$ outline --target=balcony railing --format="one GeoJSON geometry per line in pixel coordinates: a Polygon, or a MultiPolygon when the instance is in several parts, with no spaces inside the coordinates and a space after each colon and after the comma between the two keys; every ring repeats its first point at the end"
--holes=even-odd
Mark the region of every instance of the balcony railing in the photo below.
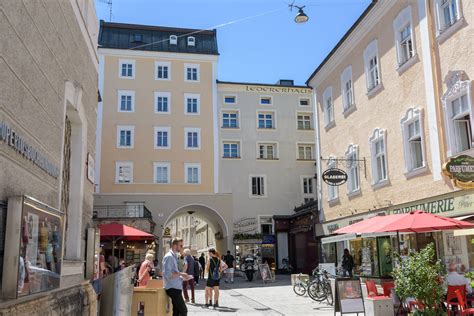
{"type": "Polygon", "coordinates": [[[95,206],[93,210],[93,218],[99,219],[104,218],[152,218],[151,212],[143,205],[109,205],[107,206],[95,206]]]}

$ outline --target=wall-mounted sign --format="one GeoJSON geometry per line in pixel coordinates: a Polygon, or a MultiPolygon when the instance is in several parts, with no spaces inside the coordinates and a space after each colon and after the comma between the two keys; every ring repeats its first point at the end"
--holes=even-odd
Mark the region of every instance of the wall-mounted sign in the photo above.
{"type": "Polygon", "coordinates": [[[14,150],[27,159],[33,162],[37,166],[54,178],[58,178],[59,174],[59,168],[50,161],[45,155],[40,152],[28,142],[25,138],[12,128],[8,124],[4,122],[0,122],[0,142],[2,141],[12,148],[14,150]]]}
{"type": "Polygon", "coordinates": [[[347,173],[344,171],[340,169],[336,168],[332,168],[323,172],[322,177],[323,181],[327,184],[333,186],[339,186],[343,184],[347,181],[348,177],[347,173]]]}
{"type": "Polygon", "coordinates": [[[89,153],[88,152],[87,169],[87,177],[90,182],[94,183],[95,181],[95,163],[93,158],[91,154],[89,153]]]}
{"type": "Polygon", "coordinates": [[[474,188],[474,158],[470,156],[466,155],[461,155],[450,159],[443,166],[443,173],[451,179],[453,180],[455,186],[464,189],[469,189],[474,188]]]}
{"type": "Polygon", "coordinates": [[[247,85],[246,87],[246,91],[253,92],[260,92],[281,93],[300,93],[311,94],[312,92],[313,91],[309,88],[295,87],[278,87],[272,86],[274,87],[264,86],[253,86],[247,85]]]}
{"type": "Polygon", "coordinates": [[[234,223],[234,233],[245,233],[256,232],[257,228],[257,218],[244,218],[234,223]]]}
{"type": "Polygon", "coordinates": [[[168,227],[167,227],[164,229],[163,238],[171,238],[171,229],[168,227]]]}

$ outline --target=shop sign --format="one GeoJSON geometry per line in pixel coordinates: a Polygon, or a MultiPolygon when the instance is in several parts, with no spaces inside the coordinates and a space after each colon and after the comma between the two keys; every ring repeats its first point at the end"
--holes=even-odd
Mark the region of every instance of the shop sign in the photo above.
{"type": "Polygon", "coordinates": [[[90,182],[94,183],[95,181],[95,162],[91,154],[89,153],[88,152],[87,167],[87,178],[90,182]]]}
{"type": "Polygon", "coordinates": [[[461,155],[450,159],[443,166],[443,173],[451,179],[453,180],[455,186],[463,189],[467,189],[474,188],[474,158],[470,156],[466,155],[461,155]]]}
{"type": "Polygon", "coordinates": [[[343,184],[347,181],[348,177],[347,173],[344,171],[340,169],[336,168],[332,168],[323,172],[322,177],[323,181],[327,184],[333,186],[339,186],[343,184]]]}
{"type": "Polygon", "coordinates": [[[304,88],[284,87],[278,87],[258,86],[253,86],[247,85],[246,87],[246,91],[253,92],[259,92],[280,93],[295,93],[302,94],[306,93],[307,94],[311,94],[312,90],[308,88],[304,88]]]}
{"type": "Polygon", "coordinates": [[[257,229],[257,218],[244,218],[234,223],[234,233],[239,234],[244,233],[255,232],[257,229]]]}
{"type": "Polygon", "coordinates": [[[263,235],[262,238],[262,244],[276,244],[276,242],[275,235],[263,235]]]}
{"type": "Polygon", "coordinates": [[[163,238],[171,238],[171,229],[168,227],[167,227],[164,229],[163,238]]]}
{"type": "Polygon", "coordinates": [[[12,128],[5,122],[0,122],[0,142],[4,142],[14,150],[40,168],[54,178],[58,178],[59,174],[59,168],[50,161],[48,159],[45,155],[38,151],[38,149],[32,146],[23,136],[19,135],[17,131],[12,128]]]}

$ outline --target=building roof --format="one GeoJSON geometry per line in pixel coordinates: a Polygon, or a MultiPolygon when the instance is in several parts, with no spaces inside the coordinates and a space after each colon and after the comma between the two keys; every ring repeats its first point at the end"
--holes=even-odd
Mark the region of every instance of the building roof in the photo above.
{"type": "Polygon", "coordinates": [[[217,84],[222,84],[241,85],[253,85],[262,86],[279,87],[298,88],[302,88],[313,89],[309,86],[299,85],[288,85],[283,83],[285,82],[272,84],[265,83],[261,83],[241,82],[236,82],[224,81],[216,80],[217,84]]]}
{"type": "Polygon", "coordinates": [[[349,36],[364,19],[373,8],[378,1],[379,0],[373,0],[370,4],[366,9],[351,27],[344,35],[336,45],[326,57],[313,72],[310,76],[305,82],[308,86],[310,84],[309,83],[314,77],[330,59],[349,36]]]}
{"type": "Polygon", "coordinates": [[[99,41],[99,48],[124,49],[130,49],[144,51],[153,51],[197,54],[218,55],[218,51],[216,30],[203,30],[143,25],[106,22],[102,20],[100,22],[99,41]],[[188,36],[195,37],[195,46],[187,46],[187,40],[188,36]],[[175,35],[178,37],[177,41],[177,45],[171,45],[169,40],[171,35],[175,35]]]}

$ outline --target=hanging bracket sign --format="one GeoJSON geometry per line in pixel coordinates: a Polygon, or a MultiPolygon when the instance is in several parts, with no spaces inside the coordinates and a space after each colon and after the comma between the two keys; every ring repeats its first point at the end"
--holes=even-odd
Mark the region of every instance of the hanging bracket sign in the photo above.
{"type": "Polygon", "coordinates": [[[469,189],[474,188],[474,157],[466,155],[461,155],[450,159],[443,166],[443,173],[447,176],[454,181],[454,185],[459,188],[464,189],[469,189]]]}
{"type": "Polygon", "coordinates": [[[332,168],[323,172],[322,177],[323,181],[327,184],[333,186],[339,186],[347,182],[348,176],[346,172],[340,169],[336,168],[332,168]]]}

